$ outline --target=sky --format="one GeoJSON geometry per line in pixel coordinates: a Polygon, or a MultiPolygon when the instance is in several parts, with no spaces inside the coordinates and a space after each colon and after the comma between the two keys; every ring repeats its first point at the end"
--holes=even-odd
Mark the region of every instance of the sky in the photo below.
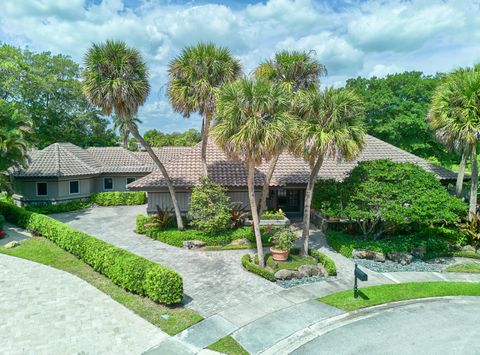
{"type": "Polygon", "coordinates": [[[178,131],[200,127],[200,119],[194,116],[187,119],[172,111],[165,94],[168,64],[184,47],[202,41],[210,41],[229,48],[232,54],[240,59],[245,74],[249,74],[261,62],[272,57],[275,52],[282,49],[312,50],[320,62],[326,65],[329,74],[321,80],[324,86],[342,86],[348,78],[360,76],[369,77],[373,76],[382,77],[390,73],[417,70],[430,74],[449,71],[462,66],[469,66],[480,61],[480,0],[436,0],[374,0],[370,1],[352,0],[315,1],[311,0],[222,1],[86,0],[0,0],[0,42],[11,44],[37,51],[49,51],[68,55],[82,65],[84,54],[92,42],[100,42],[109,39],[123,40],[141,51],[149,67],[152,90],[147,102],[138,113],[142,120],[141,131],[154,128],[167,132],[178,131]]]}

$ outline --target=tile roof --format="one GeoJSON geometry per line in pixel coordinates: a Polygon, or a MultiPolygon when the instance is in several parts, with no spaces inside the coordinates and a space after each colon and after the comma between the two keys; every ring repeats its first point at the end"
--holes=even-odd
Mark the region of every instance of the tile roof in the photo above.
{"type": "MultiPolygon", "coordinates": [[[[55,143],[41,150],[32,150],[28,152],[29,160],[29,166],[25,169],[18,169],[12,172],[15,177],[52,177],[96,175],[103,173],[149,173],[155,170],[156,167],[153,161],[146,152],[132,152],[121,147],[94,147],[83,149],[71,143],[55,143]]],[[[162,148],[153,148],[156,154],[163,163],[170,160],[186,151],[190,151],[191,147],[166,147],[162,148]]]]}
{"type": "MultiPolygon", "coordinates": [[[[350,162],[327,159],[320,170],[318,179],[328,179],[343,180],[360,161],[366,161],[384,159],[389,159],[396,162],[410,162],[422,166],[425,170],[436,174],[439,179],[456,179],[456,174],[442,167],[436,165],[374,137],[367,135],[365,148],[356,160],[350,162]]],[[[207,162],[210,177],[215,181],[229,187],[246,187],[247,170],[243,162],[228,159],[223,151],[210,139],[207,146],[207,162]]],[[[165,166],[175,186],[187,188],[198,184],[203,171],[201,164],[200,154],[201,144],[198,144],[182,154],[167,162],[165,166]]],[[[310,171],[308,164],[302,159],[296,157],[289,153],[284,153],[280,157],[271,182],[271,186],[283,186],[289,184],[307,184],[310,171]]],[[[150,174],[128,185],[131,190],[165,190],[166,184],[161,172],[156,170],[150,174]]],[[[255,186],[261,186],[268,167],[267,162],[256,168],[255,177],[255,186]]]]}

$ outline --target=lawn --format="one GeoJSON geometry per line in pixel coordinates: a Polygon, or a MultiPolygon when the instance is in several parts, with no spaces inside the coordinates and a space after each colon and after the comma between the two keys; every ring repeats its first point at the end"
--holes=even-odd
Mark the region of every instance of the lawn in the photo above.
{"type": "Polygon", "coordinates": [[[278,262],[274,260],[271,254],[266,254],[265,257],[267,266],[270,266],[275,272],[282,269],[293,270],[297,270],[300,266],[305,265],[316,265],[319,261],[313,257],[309,256],[305,257],[291,253],[290,254],[288,260],[283,262],[278,262]]]}
{"type": "Polygon", "coordinates": [[[216,342],[207,347],[208,349],[229,355],[246,355],[250,354],[231,336],[227,336],[222,338],[216,342]]]}
{"type": "Polygon", "coordinates": [[[170,335],[176,334],[196,323],[203,319],[202,317],[194,311],[180,307],[168,307],[154,302],[148,298],[133,294],[115,285],[111,280],[94,270],[88,265],[74,256],[59,247],[47,239],[42,237],[34,237],[22,241],[20,246],[12,249],[6,249],[0,246],[0,253],[6,254],[30,260],[50,266],[73,274],[86,281],[108,295],[113,299],[126,307],[135,313],[161,329],[170,335]]]}
{"type": "Polygon", "coordinates": [[[480,296],[480,283],[456,282],[418,282],[414,283],[408,283],[367,287],[359,290],[359,299],[354,299],[352,290],[343,291],[326,296],[318,299],[319,301],[344,310],[349,311],[382,304],[386,303],[419,298],[451,296],[480,296]]]}
{"type": "Polygon", "coordinates": [[[480,273],[480,264],[457,264],[459,265],[454,265],[447,268],[445,271],[450,272],[455,272],[474,273],[480,273]]]}

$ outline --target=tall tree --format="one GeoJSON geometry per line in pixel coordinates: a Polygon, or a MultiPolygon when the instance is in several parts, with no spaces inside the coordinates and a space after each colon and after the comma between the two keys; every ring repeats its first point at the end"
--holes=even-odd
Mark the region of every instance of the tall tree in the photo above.
{"type": "Polygon", "coordinates": [[[136,140],[142,144],[163,175],[169,190],[176,217],[178,229],[183,231],[184,227],[173,184],[164,166],[152,149],[145,141],[132,121],[141,105],[146,101],[150,88],[148,80],[148,69],[139,51],[129,47],[123,41],[106,41],[105,43],[93,44],[86,54],[83,87],[84,94],[92,104],[101,108],[106,115],[114,113],[120,119],[124,120],[126,126],[136,140]]]}
{"type": "Polygon", "coordinates": [[[49,52],[37,53],[4,44],[0,46],[0,98],[8,102],[16,102],[18,107],[28,112],[32,120],[34,134],[30,137],[32,145],[41,148],[55,142],[69,142],[82,146],[103,146],[115,144],[115,134],[109,127],[109,120],[101,115],[100,111],[89,104],[83,95],[80,79],[80,67],[66,55],[53,55],[49,52]]]}
{"type": "MultiPolygon", "coordinates": [[[[122,140],[122,146],[126,149],[128,149],[129,140],[130,132],[127,126],[125,119],[120,118],[116,116],[115,116],[113,120],[114,126],[114,130],[119,132],[122,140]]],[[[138,124],[141,124],[142,122],[138,117],[134,116],[131,120],[131,124],[136,125],[138,131],[138,124]]]]}
{"type": "Polygon", "coordinates": [[[206,150],[210,126],[213,114],[215,112],[216,100],[219,88],[226,83],[236,79],[241,74],[241,68],[239,60],[232,57],[231,53],[227,48],[215,46],[213,43],[198,43],[197,45],[184,48],[179,56],[172,60],[169,66],[169,73],[168,96],[174,110],[181,113],[184,117],[188,117],[195,112],[202,116],[202,146],[201,155],[204,173],[208,176],[206,157],[206,150]]]}
{"type": "Polygon", "coordinates": [[[28,142],[31,135],[31,120],[22,110],[17,103],[9,103],[0,98],[0,191],[6,189],[10,189],[10,185],[6,173],[10,168],[25,167],[27,163],[27,150],[29,146],[28,142]]]}
{"type": "Polygon", "coordinates": [[[215,125],[212,130],[212,134],[218,144],[226,153],[231,158],[244,160],[247,170],[247,186],[259,261],[260,266],[265,267],[262,240],[260,232],[254,181],[255,167],[265,160],[269,160],[281,147],[281,138],[289,135],[290,123],[291,119],[288,112],[291,98],[289,91],[282,86],[263,80],[250,80],[245,78],[226,85],[221,89],[217,106],[215,125]]]}
{"type": "Polygon", "coordinates": [[[145,131],[144,135],[144,139],[153,147],[174,146],[192,146],[198,143],[202,140],[201,133],[194,129],[190,129],[186,131],[181,133],[179,132],[165,133],[155,129],[145,131]]]}
{"type": "Polygon", "coordinates": [[[478,172],[477,151],[477,147],[480,136],[480,70],[475,70],[475,68],[458,69],[450,74],[442,84],[437,89],[434,94],[431,107],[429,113],[429,121],[432,128],[436,133],[439,140],[449,147],[469,153],[471,165],[471,184],[469,210],[469,218],[476,214],[477,208],[478,172]]]}
{"type": "MultiPolygon", "coordinates": [[[[301,90],[314,89],[319,87],[320,83],[320,76],[325,75],[327,71],[325,66],[315,59],[313,52],[305,52],[284,50],[276,53],[273,58],[262,63],[255,69],[255,77],[262,78],[286,86],[294,94],[301,90]]],[[[271,180],[279,158],[283,150],[279,150],[270,160],[269,165],[262,190],[259,198],[258,211],[260,218],[265,207],[271,180]]],[[[290,143],[287,139],[283,138],[282,141],[284,149],[288,147],[290,143]]],[[[294,112],[292,112],[293,117],[299,116],[294,112]]]]}
{"type": "Polygon", "coordinates": [[[309,163],[311,170],[305,194],[302,239],[302,255],[308,255],[308,249],[310,222],[310,212],[314,186],[323,163],[326,158],[343,158],[349,160],[355,158],[361,150],[364,144],[365,131],[363,124],[363,104],[361,100],[352,90],[329,88],[323,91],[311,90],[299,92],[295,99],[295,105],[302,118],[299,131],[301,136],[295,149],[296,153],[302,156],[309,163]]]}

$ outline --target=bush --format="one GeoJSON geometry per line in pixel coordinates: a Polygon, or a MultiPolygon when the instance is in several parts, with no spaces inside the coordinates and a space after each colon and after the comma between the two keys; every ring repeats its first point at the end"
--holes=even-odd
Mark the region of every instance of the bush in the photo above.
{"type": "Polygon", "coordinates": [[[322,181],[317,184],[315,189],[313,206],[326,215],[354,220],[364,235],[377,237],[383,234],[393,234],[401,232],[407,232],[428,226],[453,225],[459,221],[459,216],[464,215],[466,211],[466,204],[458,198],[451,196],[434,175],[411,163],[397,163],[387,160],[379,160],[360,163],[342,183],[322,181]]]}
{"type": "Polygon", "coordinates": [[[52,204],[51,203],[40,205],[30,206],[26,206],[26,209],[33,212],[38,213],[44,214],[61,213],[73,211],[87,208],[92,206],[90,199],[83,201],[77,200],[64,203],[52,204]]]}
{"type": "Polygon", "coordinates": [[[91,199],[91,203],[101,206],[109,206],[132,205],[138,205],[145,204],[147,201],[146,192],[102,192],[100,193],[92,194],[91,199]]]}
{"type": "Polygon", "coordinates": [[[406,252],[410,253],[414,248],[421,247],[425,247],[426,253],[424,259],[428,259],[434,257],[451,255],[451,251],[448,244],[445,240],[436,237],[417,235],[414,236],[410,235],[391,237],[382,239],[374,240],[358,236],[349,235],[342,232],[334,231],[328,231],[326,234],[328,244],[336,251],[348,258],[351,258],[353,249],[365,249],[384,253],[393,252],[406,252]]]}
{"type": "Polygon", "coordinates": [[[231,227],[231,203],[230,199],[226,194],[226,190],[222,185],[215,183],[207,177],[202,177],[200,180],[200,185],[193,188],[191,196],[191,200],[189,214],[192,219],[191,224],[193,226],[200,230],[207,232],[218,232],[227,229],[231,227]]]}
{"type": "Polygon", "coordinates": [[[147,225],[153,222],[154,216],[137,215],[136,218],[136,232],[140,234],[145,234],[147,230],[146,224],[147,225]]]}
{"type": "Polygon", "coordinates": [[[5,221],[5,217],[1,214],[0,215],[0,231],[3,230],[4,225],[5,221]]]}
{"type": "Polygon", "coordinates": [[[173,304],[181,302],[183,295],[183,286],[181,277],[175,272],[163,266],[102,241],[47,216],[29,211],[0,201],[0,213],[4,214],[7,220],[19,226],[26,228],[34,233],[39,234],[45,237],[91,266],[97,271],[105,275],[116,284],[131,292],[142,295],[146,295],[156,301],[168,304],[173,304]]]}
{"type": "Polygon", "coordinates": [[[270,281],[275,282],[276,280],[274,273],[273,273],[266,269],[260,267],[253,262],[251,257],[248,253],[241,258],[242,265],[245,269],[258,275],[270,281]]]}
{"type": "Polygon", "coordinates": [[[264,220],[282,220],[286,217],[284,212],[280,209],[276,210],[268,210],[262,213],[261,219],[264,220]]]}
{"type": "Polygon", "coordinates": [[[285,251],[286,252],[290,251],[290,250],[294,244],[297,238],[296,234],[291,230],[288,228],[284,228],[284,229],[277,231],[269,240],[273,245],[275,250],[285,251]]]}
{"type": "Polygon", "coordinates": [[[325,268],[328,274],[328,276],[336,276],[337,274],[336,266],[333,260],[329,257],[318,250],[316,249],[309,249],[309,255],[310,255],[318,260],[325,268]]]}

